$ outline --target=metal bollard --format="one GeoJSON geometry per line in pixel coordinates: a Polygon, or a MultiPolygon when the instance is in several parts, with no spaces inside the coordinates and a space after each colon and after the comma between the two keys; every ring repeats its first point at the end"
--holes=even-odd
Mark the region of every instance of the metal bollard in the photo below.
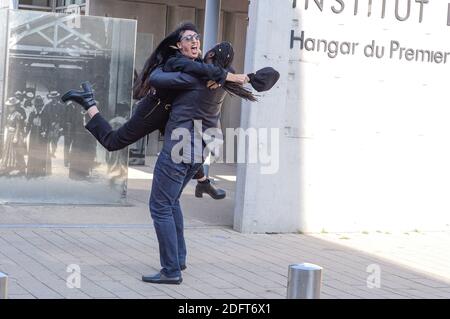
{"type": "Polygon", "coordinates": [[[298,264],[290,265],[288,275],[287,295],[287,299],[320,299],[320,295],[322,278],[322,267],[313,264],[307,263],[298,264]]]}
{"type": "Polygon", "coordinates": [[[8,277],[7,275],[0,272],[0,299],[7,299],[8,297],[8,277]]]}

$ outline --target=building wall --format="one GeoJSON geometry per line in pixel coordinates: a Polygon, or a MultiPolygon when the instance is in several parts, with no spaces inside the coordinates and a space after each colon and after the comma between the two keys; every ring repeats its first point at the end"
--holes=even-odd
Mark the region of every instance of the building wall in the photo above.
{"type": "Polygon", "coordinates": [[[356,10],[352,1],[343,1],[345,8],[332,1],[281,1],[274,10],[273,1],[260,0],[251,2],[249,14],[250,20],[246,65],[248,71],[270,64],[279,68],[282,76],[277,88],[265,95],[257,105],[243,105],[243,127],[280,127],[280,167],[277,174],[263,175],[260,171],[261,165],[247,165],[239,168],[235,222],[236,229],[247,232],[253,232],[401,230],[443,230],[450,224],[450,153],[447,146],[450,133],[447,94],[450,44],[444,40],[448,35],[448,4],[443,1],[398,1],[398,13],[392,0],[383,9],[381,0],[368,9],[368,2],[361,1],[356,10]],[[421,62],[422,50],[440,52],[433,62],[421,62]],[[372,56],[371,47],[374,40],[380,52],[384,46],[384,56],[372,56]],[[324,51],[324,43],[317,49],[318,40],[326,40],[331,51],[324,51]],[[335,57],[336,42],[330,41],[338,41],[340,50],[335,57]],[[291,47],[291,31],[295,37],[291,47]],[[352,52],[352,43],[359,43],[352,52]],[[443,56],[447,56],[447,63],[442,62],[443,56]],[[304,46],[301,50],[302,30],[304,46]]]}

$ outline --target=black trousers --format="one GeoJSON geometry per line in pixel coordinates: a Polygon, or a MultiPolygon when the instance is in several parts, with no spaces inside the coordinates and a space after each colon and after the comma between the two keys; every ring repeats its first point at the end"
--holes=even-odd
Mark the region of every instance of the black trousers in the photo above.
{"type": "MultiPolygon", "coordinates": [[[[164,134],[165,127],[168,121],[170,113],[170,105],[160,101],[149,94],[135,105],[136,110],[130,119],[119,128],[114,131],[111,126],[105,118],[99,112],[90,120],[85,127],[99,142],[103,146],[109,151],[116,151],[124,148],[136,142],[147,135],[157,130],[164,134]]],[[[192,179],[198,179],[204,176],[204,170],[202,165],[199,170],[192,179]]]]}
{"type": "Polygon", "coordinates": [[[205,177],[204,169],[203,165],[201,165],[197,172],[193,177],[192,179],[200,179],[204,177],[205,177]]]}

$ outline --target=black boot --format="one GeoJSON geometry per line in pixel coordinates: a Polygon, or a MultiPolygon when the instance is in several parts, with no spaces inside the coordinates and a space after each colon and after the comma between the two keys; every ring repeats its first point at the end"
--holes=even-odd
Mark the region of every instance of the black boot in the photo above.
{"type": "Polygon", "coordinates": [[[209,194],[213,199],[218,200],[223,199],[226,197],[226,193],[224,190],[217,188],[211,183],[209,179],[208,179],[203,182],[198,182],[196,188],[195,192],[195,196],[198,198],[202,198],[204,193],[209,194]]]}
{"type": "Polygon", "coordinates": [[[64,103],[71,101],[75,102],[79,104],[87,111],[88,109],[96,104],[93,91],[92,86],[89,82],[84,82],[81,84],[82,90],[71,90],[64,94],[61,99],[64,103]]]}

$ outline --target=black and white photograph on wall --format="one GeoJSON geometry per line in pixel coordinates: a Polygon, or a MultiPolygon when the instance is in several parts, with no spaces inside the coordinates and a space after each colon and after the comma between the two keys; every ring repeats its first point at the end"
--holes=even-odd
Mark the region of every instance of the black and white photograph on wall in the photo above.
{"type": "Polygon", "coordinates": [[[49,202],[64,203],[92,202],[91,193],[104,192],[105,201],[110,202],[112,196],[119,202],[124,198],[126,190],[128,149],[110,155],[84,127],[90,119],[85,111],[70,102],[66,104],[61,101],[62,94],[86,81],[92,82],[98,107],[113,127],[119,126],[129,118],[131,110],[131,97],[129,93],[132,85],[134,50],[133,37],[125,36],[135,32],[135,23],[125,20],[76,16],[65,14],[42,13],[29,11],[10,11],[6,69],[4,85],[4,102],[1,108],[0,157],[0,180],[14,180],[15,187],[28,190],[25,200],[19,192],[7,187],[8,183],[0,183],[0,201],[11,202],[33,201],[33,197],[46,198],[49,202]],[[70,193],[61,190],[76,187],[85,190],[86,198],[79,196],[71,198],[70,193]],[[36,183],[49,187],[35,187],[36,183]]]}

